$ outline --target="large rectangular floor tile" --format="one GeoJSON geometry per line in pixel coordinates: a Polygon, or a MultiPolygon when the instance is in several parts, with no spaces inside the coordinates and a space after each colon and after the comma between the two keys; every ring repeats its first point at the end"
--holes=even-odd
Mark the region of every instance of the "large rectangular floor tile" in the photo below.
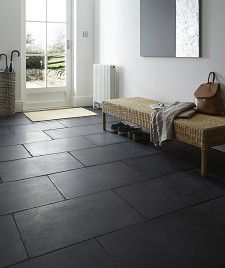
{"type": "Polygon", "coordinates": [[[76,243],[128,226],[143,221],[142,217],[132,209],[115,194],[109,191],[59,203],[15,214],[15,218],[29,254],[33,257],[45,253],[76,243]]]}
{"type": "Polygon", "coordinates": [[[143,215],[149,219],[163,215],[186,207],[192,206],[201,202],[224,195],[225,195],[225,191],[212,185],[208,183],[196,176],[183,173],[179,173],[171,175],[152,181],[152,180],[135,184],[129,186],[125,186],[116,190],[117,193],[137,210],[143,215]]]}
{"type": "Polygon", "coordinates": [[[6,136],[11,135],[14,133],[7,127],[1,127],[0,125],[0,136],[6,136]]]}
{"type": "Polygon", "coordinates": [[[29,124],[28,125],[12,126],[10,127],[13,132],[16,133],[34,132],[45,130],[58,129],[66,127],[56,121],[50,121],[48,122],[41,122],[29,124]]]}
{"type": "Polygon", "coordinates": [[[11,135],[7,136],[2,136],[0,140],[0,147],[4,147],[8,146],[24,144],[28,143],[32,143],[46,141],[52,140],[50,137],[43,132],[27,132],[27,133],[11,135]]]}
{"type": "Polygon", "coordinates": [[[48,204],[59,201],[64,199],[55,187],[50,181],[47,177],[39,177],[36,178],[9,183],[5,183],[0,185],[0,215],[7,214],[43,205],[48,204]]]}
{"type": "Polygon", "coordinates": [[[102,118],[99,116],[93,116],[89,117],[77,118],[67,119],[59,120],[60,123],[67,127],[83,126],[86,125],[101,124],[102,122],[102,118]]]}
{"type": "Polygon", "coordinates": [[[197,206],[196,207],[196,208],[210,217],[219,223],[225,225],[225,197],[221,197],[221,198],[216,199],[202,204],[197,206]]]}
{"type": "Polygon", "coordinates": [[[27,258],[25,250],[19,234],[13,219],[11,215],[9,216],[1,216],[0,219],[0,267],[4,267],[26,259],[27,258]]]}
{"type": "Polygon", "coordinates": [[[163,151],[167,151],[166,152],[173,150],[181,149],[186,148],[191,146],[187,144],[177,140],[173,140],[175,141],[171,141],[161,144],[163,145],[159,148],[163,151]]]}
{"type": "Polygon", "coordinates": [[[80,244],[66,248],[61,250],[32,259],[16,265],[12,266],[12,268],[63,268],[61,267],[70,268],[111,268],[115,267],[107,255],[104,252],[98,243],[94,240],[89,240],[91,241],[84,242],[80,244]]]}
{"type": "Polygon", "coordinates": [[[92,142],[98,146],[104,146],[113,144],[117,144],[126,142],[131,141],[126,137],[121,137],[121,136],[109,133],[104,133],[102,134],[97,134],[85,136],[85,138],[92,142]]]}
{"type": "Polygon", "coordinates": [[[215,147],[216,150],[220,151],[225,153],[225,145],[223,145],[215,147]]]}
{"type": "MultiPolygon", "coordinates": [[[[67,127],[83,126],[85,125],[102,124],[103,120],[101,114],[99,116],[95,116],[79,118],[75,118],[69,119],[59,120],[59,122],[67,127]]],[[[114,117],[108,116],[107,118],[107,122],[113,122],[117,119],[114,117]]],[[[92,111],[95,112],[97,111],[92,111]]]]}
{"type": "Polygon", "coordinates": [[[0,148],[0,162],[12,160],[27,158],[31,157],[31,156],[27,151],[22,145],[18,145],[16,146],[12,146],[0,148]]]}
{"type": "Polygon", "coordinates": [[[138,171],[147,177],[152,178],[153,178],[166,175],[173,173],[190,169],[191,169],[195,168],[188,162],[181,160],[166,153],[160,153],[156,155],[152,155],[134,159],[126,160],[124,162],[138,171]]]}
{"type": "Polygon", "coordinates": [[[72,152],[73,155],[81,162],[85,165],[88,166],[101,164],[111,162],[142,156],[157,153],[158,151],[151,147],[150,146],[138,145],[131,143],[120,143],[122,144],[118,144],[107,146],[95,148],[72,152]]]}
{"type": "Polygon", "coordinates": [[[106,235],[98,239],[105,249],[114,260],[119,267],[128,268],[152,267],[167,268],[196,268],[205,267],[210,268],[223,267],[225,260],[225,234],[222,229],[206,217],[202,216],[193,209],[177,213],[148,222],[131,227],[125,229],[111,234],[106,235]]]}
{"type": "MultiPolygon", "coordinates": [[[[225,154],[222,152],[214,149],[210,149],[208,153],[208,173],[212,174],[212,175],[224,178],[225,176],[225,164],[224,166],[225,160],[225,154]]],[[[175,155],[177,157],[188,161],[192,163],[197,167],[200,168],[201,158],[201,150],[195,147],[191,146],[180,150],[171,151],[171,154],[175,155]]]]}
{"type": "Polygon", "coordinates": [[[34,156],[38,156],[63,152],[66,152],[76,150],[90,148],[95,147],[97,146],[93,143],[82,137],[72,137],[74,138],[61,139],[36,143],[26,144],[24,145],[30,153],[34,156]]]}
{"type": "Polygon", "coordinates": [[[58,154],[32,158],[0,163],[0,176],[4,182],[17,180],[34,177],[42,176],[48,174],[60,172],[74,169],[83,167],[80,163],[70,155],[67,153],[61,153],[63,154],[58,154]]]}
{"type": "Polygon", "coordinates": [[[68,128],[53,130],[46,131],[47,134],[53,139],[61,139],[71,137],[88,135],[93,134],[103,133],[102,125],[100,124],[96,125],[91,125],[83,126],[68,128]]]}
{"type": "Polygon", "coordinates": [[[11,126],[20,125],[31,124],[31,122],[26,116],[21,113],[20,113],[16,114],[16,115],[12,117],[2,118],[0,116],[0,124],[1,128],[3,126],[11,126]]]}
{"type": "Polygon", "coordinates": [[[51,175],[50,178],[54,183],[63,195],[67,198],[71,198],[84,195],[109,189],[127,184],[141,180],[144,177],[137,172],[121,162],[117,162],[113,163],[77,170],[51,175]]]}

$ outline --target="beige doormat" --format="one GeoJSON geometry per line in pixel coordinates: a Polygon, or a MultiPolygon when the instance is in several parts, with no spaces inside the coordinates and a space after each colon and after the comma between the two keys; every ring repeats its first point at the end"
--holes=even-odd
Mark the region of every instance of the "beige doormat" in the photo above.
{"type": "Polygon", "coordinates": [[[76,118],[80,117],[97,116],[97,114],[86,109],[82,108],[73,108],[71,109],[52,110],[43,111],[31,112],[24,113],[28,118],[34,122],[45,121],[60,119],[76,118]]]}

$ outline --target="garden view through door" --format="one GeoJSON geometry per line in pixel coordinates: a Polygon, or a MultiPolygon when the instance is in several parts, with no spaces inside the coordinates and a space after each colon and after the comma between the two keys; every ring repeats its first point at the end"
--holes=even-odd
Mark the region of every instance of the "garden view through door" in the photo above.
{"type": "MultiPolygon", "coordinates": [[[[30,94],[32,91],[36,93],[39,92],[43,94],[47,92],[53,93],[55,91],[59,91],[63,89],[67,93],[70,86],[70,50],[69,43],[70,37],[68,13],[69,7],[69,0],[26,0],[26,88],[29,92],[26,94],[30,94]]],[[[65,103],[67,97],[65,95],[65,103]]]]}

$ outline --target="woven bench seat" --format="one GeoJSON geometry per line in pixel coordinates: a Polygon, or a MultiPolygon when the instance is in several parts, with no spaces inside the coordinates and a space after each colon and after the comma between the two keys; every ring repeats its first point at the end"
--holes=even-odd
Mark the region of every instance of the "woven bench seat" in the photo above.
{"type": "MultiPolygon", "coordinates": [[[[201,114],[196,114],[195,116],[189,119],[176,119],[174,122],[174,130],[176,139],[194,146],[201,148],[202,152],[202,176],[206,176],[207,160],[207,153],[209,148],[219,145],[225,144],[225,117],[220,117],[212,116],[201,114]]],[[[121,119],[145,128],[149,129],[150,125],[150,115],[153,111],[149,105],[158,103],[158,101],[137,97],[134,98],[128,98],[104,101],[102,106],[103,116],[104,129],[106,129],[106,120],[105,118],[107,114],[113,116],[117,117],[121,119]]]]}

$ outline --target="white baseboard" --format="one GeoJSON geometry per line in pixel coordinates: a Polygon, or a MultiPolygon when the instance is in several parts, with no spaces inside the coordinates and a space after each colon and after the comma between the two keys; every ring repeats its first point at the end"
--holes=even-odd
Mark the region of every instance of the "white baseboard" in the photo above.
{"type": "MultiPolygon", "coordinates": [[[[72,106],[74,107],[78,107],[93,106],[93,97],[91,96],[83,96],[81,97],[73,97],[72,102],[72,106]]],[[[23,112],[23,102],[21,101],[16,101],[16,103],[15,108],[16,112],[23,112]]]]}
{"type": "Polygon", "coordinates": [[[91,96],[74,96],[72,100],[72,103],[73,107],[78,107],[93,106],[93,97],[91,96]]]}
{"type": "Polygon", "coordinates": [[[23,112],[23,102],[21,101],[16,101],[15,106],[15,111],[18,112],[23,112]]]}

